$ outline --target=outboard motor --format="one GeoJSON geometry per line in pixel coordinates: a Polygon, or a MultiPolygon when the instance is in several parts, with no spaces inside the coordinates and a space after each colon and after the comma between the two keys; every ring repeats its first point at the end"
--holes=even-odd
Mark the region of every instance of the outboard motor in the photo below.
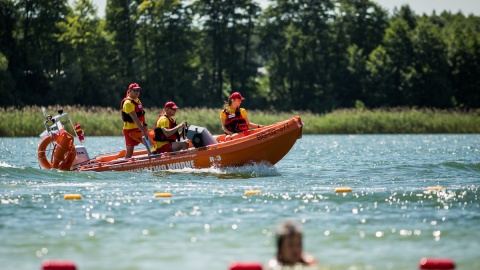
{"type": "Polygon", "coordinates": [[[196,148],[202,147],[210,145],[215,144],[218,142],[216,140],[212,135],[206,128],[193,125],[188,126],[187,134],[187,138],[191,141],[195,148],[196,148]]]}
{"type": "Polygon", "coordinates": [[[86,149],[83,145],[75,145],[76,155],[76,157],[73,163],[73,165],[75,165],[86,161],[90,159],[88,153],[86,149]]]}

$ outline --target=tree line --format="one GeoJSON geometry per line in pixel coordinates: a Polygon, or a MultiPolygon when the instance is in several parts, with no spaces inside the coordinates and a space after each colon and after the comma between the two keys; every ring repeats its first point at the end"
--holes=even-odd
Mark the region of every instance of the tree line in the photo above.
{"type": "Polygon", "coordinates": [[[162,106],[167,100],[173,100],[181,107],[220,108],[231,92],[240,91],[247,99],[244,107],[275,111],[307,110],[317,114],[340,108],[420,107],[469,110],[480,107],[480,17],[470,14],[444,12],[418,15],[406,4],[390,13],[372,0],[272,0],[267,8],[263,9],[253,0],[107,0],[105,18],[98,17],[96,7],[88,0],[0,0],[0,107],[56,104],[111,107],[117,108],[130,83],[137,82],[143,87],[141,99],[145,106],[162,106]]]}

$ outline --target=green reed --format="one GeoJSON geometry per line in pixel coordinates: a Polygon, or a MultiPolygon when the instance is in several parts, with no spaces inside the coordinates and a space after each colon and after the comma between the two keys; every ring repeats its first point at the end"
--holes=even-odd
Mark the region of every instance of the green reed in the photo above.
{"type": "MultiPolygon", "coordinates": [[[[417,109],[395,108],[371,110],[351,109],[338,110],[325,114],[316,114],[309,112],[271,112],[255,110],[248,110],[249,120],[257,124],[266,125],[282,121],[294,116],[300,116],[305,124],[303,134],[394,134],[417,133],[480,133],[480,111],[468,112],[428,109],[417,109]]],[[[120,113],[118,109],[99,107],[65,106],[56,105],[47,107],[47,114],[56,115],[59,108],[70,115],[72,122],[81,124],[86,136],[121,136],[122,122],[120,113]]],[[[44,117],[40,106],[32,106],[19,109],[11,107],[0,109],[0,137],[38,136],[44,129],[44,117]]],[[[187,121],[189,125],[193,125],[205,127],[213,134],[222,133],[219,114],[222,109],[198,108],[182,108],[177,111],[175,118],[178,122],[187,121]]],[[[161,112],[162,108],[147,108],[146,118],[150,128],[154,127],[157,117],[161,112]]]]}

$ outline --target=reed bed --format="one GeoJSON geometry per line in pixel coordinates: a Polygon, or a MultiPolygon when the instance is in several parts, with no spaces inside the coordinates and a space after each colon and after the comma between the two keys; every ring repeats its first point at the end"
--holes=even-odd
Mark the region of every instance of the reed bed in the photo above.
{"type": "MultiPolygon", "coordinates": [[[[256,110],[248,110],[249,120],[262,125],[266,125],[281,121],[297,115],[302,117],[304,124],[303,134],[408,134],[443,133],[480,133],[480,111],[464,112],[452,110],[395,108],[372,110],[350,109],[337,110],[326,114],[316,114],[309,112],[294,111],[290,112],[271,112],[256,110]]],[[[119,110],[110,108],[100,107],[66,106],[55,105],[47,107],[47,114],[56,115],[58,109],[62,108],[65,112],[69,114],[73,122],[81,124],[86,136],[121,136],[122,122],[119,110]]],[[[0,109],[0,137],[17,137],[36,136],[45,130],[43,121],[45,120],[40,106],[31,106],[22,108],[9,107],[0,109]]],[[[175,118],[179,121],[187,120],[188,124],[205,127],[213,134],[218,134],[222,132],[219,116],[221,109],[201,108],[183,108],[178,110],[175,118]]],[[[161,112],[162,108],[147,108],[146,118],[150,128],[154,126],[157,117],[161,112]]]]}

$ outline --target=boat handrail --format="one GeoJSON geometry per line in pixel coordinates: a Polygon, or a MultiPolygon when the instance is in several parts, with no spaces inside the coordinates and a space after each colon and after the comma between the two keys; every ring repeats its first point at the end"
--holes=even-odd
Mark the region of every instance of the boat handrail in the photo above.
{"type": "MultiPolygon", "coordinates": [[[[42,111],[46,120],[44,122],[44,126],[46,131],[46,135],[51,135],[49,134],[61,132],[61,130],[66,130],[64,124],[65,123],[62,123],[61,119],[65,117],[67,118],[73,131],[75,131],[74,125],[68,113],[64,112],[63,113],[63,109],[59,109],[57,112],[58,114],[54,116],[48,115],[47,115],[45,107],[42,107],[42,111]],[[51,121],[53,124],[49,126],[48,125],[51,121]]],[[[74,136],[78,138],[78,134],[77,136],[76,132],[72,132],[74,136]]]]}

